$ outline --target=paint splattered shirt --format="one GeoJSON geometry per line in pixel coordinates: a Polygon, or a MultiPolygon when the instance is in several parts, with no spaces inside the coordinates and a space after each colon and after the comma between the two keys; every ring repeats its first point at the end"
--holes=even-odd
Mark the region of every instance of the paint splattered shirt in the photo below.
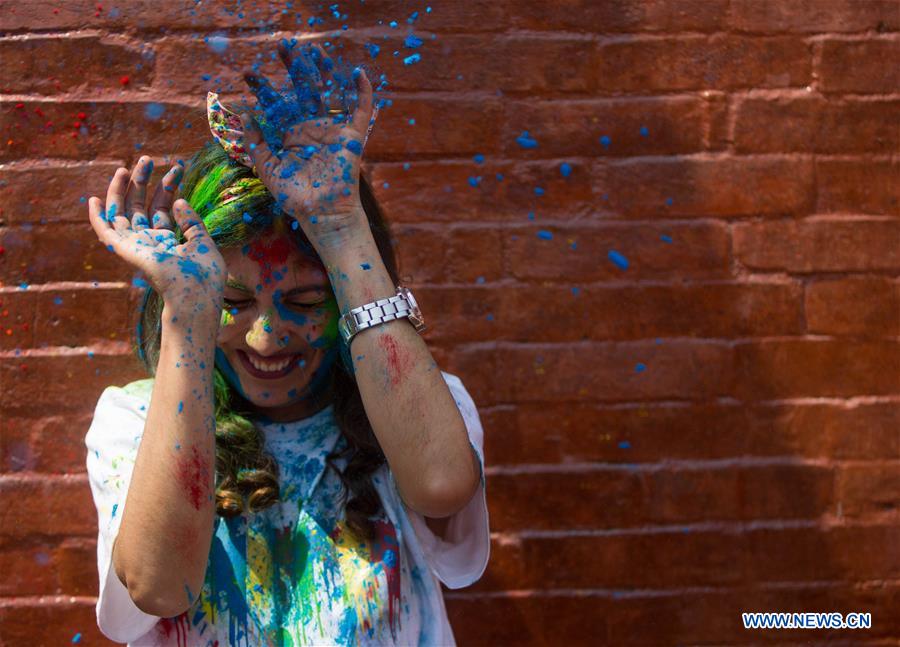
{"type": "MultiPolygon", "coordinates": [[[[98,559],[100,590],[96,609],[99,628],[108,638],[138,646],[311,645],[454,645],[439,582],[451,588],[465,587],[481,577],[489,556],[489,532],[484,483],[465,508],[453,516],[443,538],[434,535],[422,517],[404,505],[386,464],[373,477],[384,507],[372,541],[361,541],[345,524],[339,477],[325,465],[325,457],[346,442],[336,426],[331,405],[301,422],[260,424],[269,450],[280,465],[281,501],[267,510],[230,519],[217,518],[204,583],[187,612],[174,618],[153,617],[137,608],[111,567],[111,550],[123,513],[130,478],[146,418],[152,380],[143,380],[122,388],[110,387],[101,396],[86,440],[88,473],[99,518],[98,559]]],[[[457,376],[442,373],[466,422],[470,440],[483,467],[483,432],[474,403],[457,376]]]]}

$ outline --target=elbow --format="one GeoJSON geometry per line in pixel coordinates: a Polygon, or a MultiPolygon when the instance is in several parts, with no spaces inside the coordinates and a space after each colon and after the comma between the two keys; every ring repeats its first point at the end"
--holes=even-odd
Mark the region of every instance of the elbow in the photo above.
{"type": "Polygon", "coordinates": [[[158,586],[142,586],[138,584],[129,584],[127,587],[129,595],[137,608],[147,614],[159,617],[176,617],[189,609],[191,605],[183,589],[178,595],[174,592],[165,590],[158,586]]]}
{"type": "Polygon", "coordinates": [[[418,501],[411,507],[424,516],[434,518],[443,518],[452,516],[464,508],[471,500],[480,486],[480,469],[477,458],[472,451],[474,465],[469,469],[460,470],[451,474],[442,474],[433,478],[430,483],[424,485],[418,501]]]}

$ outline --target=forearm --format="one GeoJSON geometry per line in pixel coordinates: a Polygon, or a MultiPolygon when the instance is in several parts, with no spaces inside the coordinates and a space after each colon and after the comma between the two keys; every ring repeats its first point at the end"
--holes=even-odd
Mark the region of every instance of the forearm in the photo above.
{"type": "MultiPolygon", "coordinates": [[[[402,497],[411,508],[429,517],[444,517],[454,513],[470,499],[479,480],[477,460],[471,449],[465,424],[442,375],[424,341],[407,319],[403,318],[360,331],[351,341],[350,353],[357,383],[368,418],[390,466],[402,497]]],[[[394,296],[396,291],[370,233],[366,232],[325,259],[341,313],[374,300],[394,296]]]]}
{"type": "Polygon", "coordinates": [[[215,512],[214,479],[215,428],[211,382],[215,347],[215,327],[195,321],[189,332],[187,324],[171,324],[171,314],[164,312],[161,349],[151,401],[128,492],[124,514],[112,557],[116,571],[140,608],[155,615],[175,615],[187,608],[201,587],[207,561],[215,512]]]}

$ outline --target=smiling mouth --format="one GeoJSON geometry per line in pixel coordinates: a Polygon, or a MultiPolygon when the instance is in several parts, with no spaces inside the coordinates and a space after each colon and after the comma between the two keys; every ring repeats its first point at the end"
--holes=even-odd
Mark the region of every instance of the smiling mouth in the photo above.
{"type": "Polygon", "coordinates": [[[280,355],[262,360],[257,357],[252,357],[242,350],[237,350],[237,354],[246,372],[255,377],[261,379],[275,379],[283,377],[292,372],[298,365],[301,355],[299,354],[280,355]]]}

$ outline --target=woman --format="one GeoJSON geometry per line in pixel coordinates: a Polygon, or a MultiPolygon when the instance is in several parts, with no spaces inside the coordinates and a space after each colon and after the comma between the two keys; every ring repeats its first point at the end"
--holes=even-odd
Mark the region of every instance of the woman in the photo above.
{"type": "Polygon", "coordinates": [[[139,353],[154,378],[103,391],[87,436],[89,477],[99,517],[98,562],[101,586],[96,610],[100,628],[111,640],[145,645],[453,644],[439,582],[456,589],[478,580],[487,564],[489,542],[483,473],[482,430],[474,404],[458,378],[438,370],[421,336],[422,318],[409,291],[399,288],[389,239],[367,182],[360,175],[360,158],[375,115],[372,87],[363,70],[343,71],[321,49],[282,43],[278,50],[296,90],[286,98],[253,72],[244,75],[263,111],[258,120],[230,112],[210,92],[207,111],[214,141],[194,156],[183,176],[178,164],[166,173],[147,206],[151,159],[142,157],[133,171],[117,170],[104,201],[90,197],[90,221],[102,244],[146,275],[151,285],[138,328],[139,353]],[[172,200],[179,180],[185,199],[172,200]]]}

